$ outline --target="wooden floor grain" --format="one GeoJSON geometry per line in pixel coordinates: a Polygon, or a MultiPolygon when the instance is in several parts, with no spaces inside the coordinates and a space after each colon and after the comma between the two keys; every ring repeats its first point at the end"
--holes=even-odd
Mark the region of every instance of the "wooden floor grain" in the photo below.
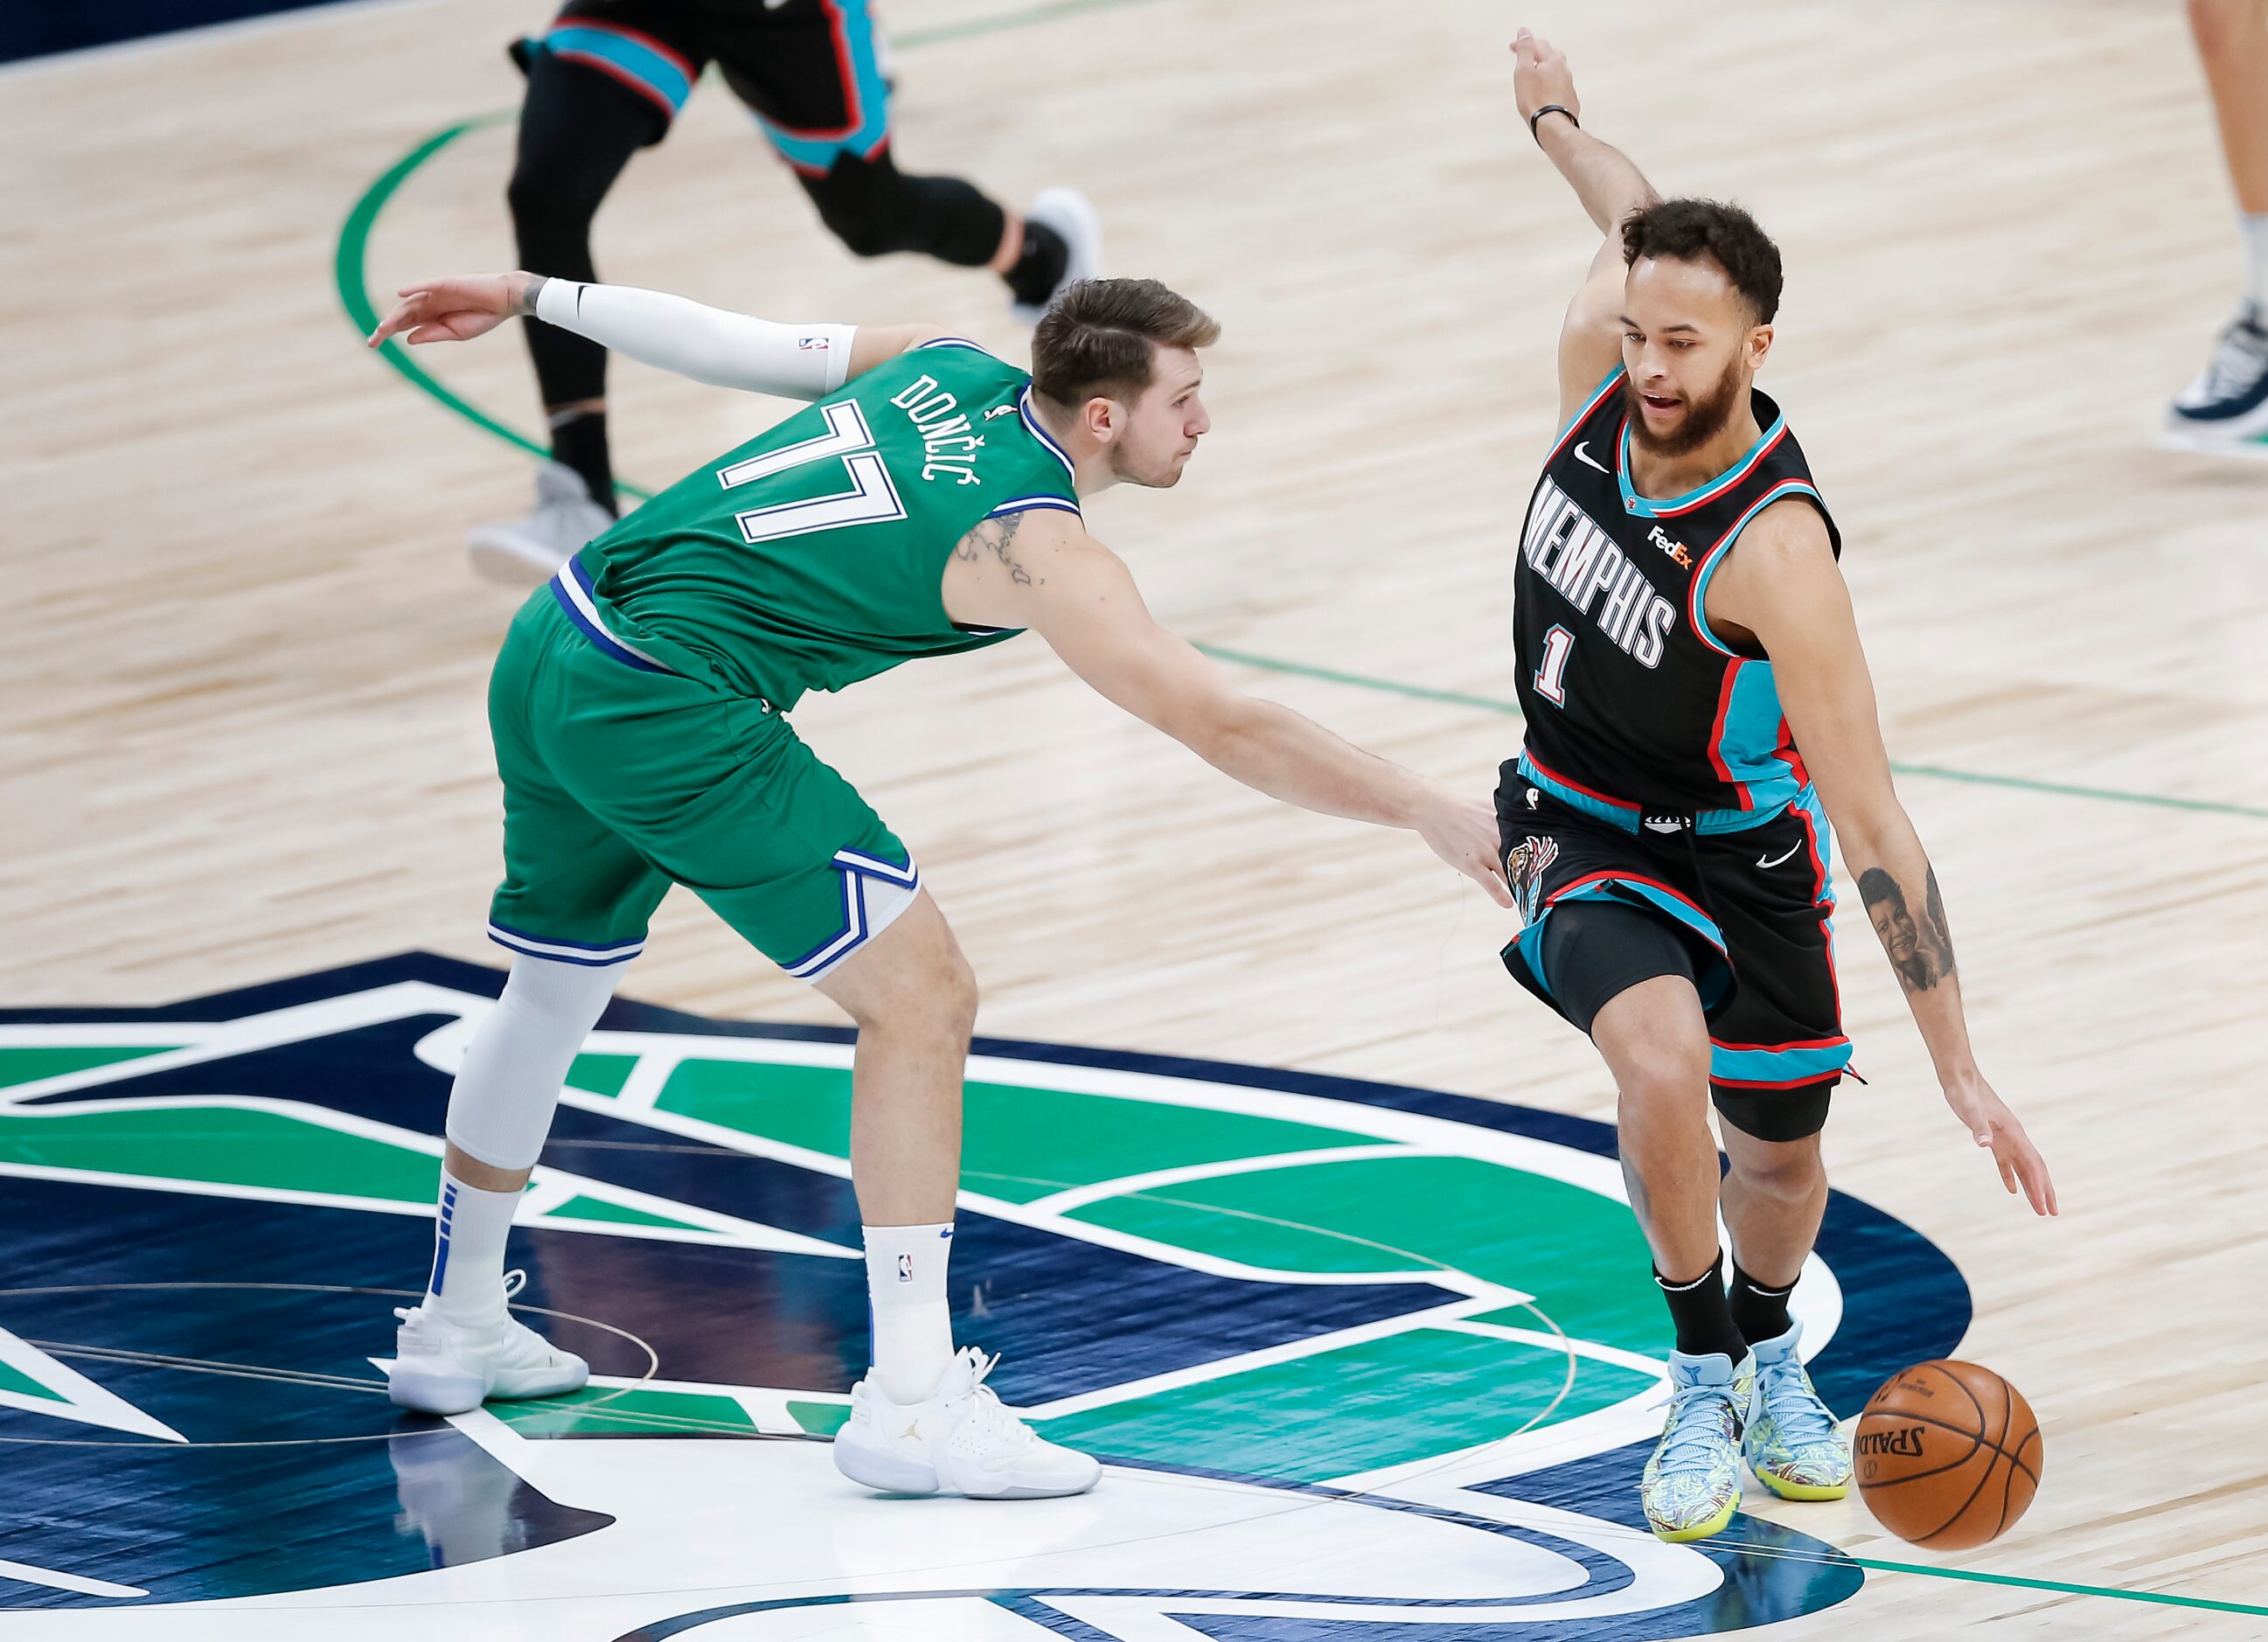
{"type": "MultiPolygon", "coordinates": [[[[1159,0],[901,52],[899,162],[968,173],[1009,199],[1073,180],[1104,213],[1113,270],[1163,276],[1221,318],[1207,391],[1218,426],[1172,494],[1111,493],[1089,511],[1170,626],[1218,645],[1445,690],[1508,698],[1513,529],[1550,428],[1556,322],[1594,239],[1513,114],[1504,39],[1527,20],[1570,52],[1590,129],[1629,149],[1661,188],[1739,198],[1782,240],[1789,285],[1767,385],[1786,405],[1841,524],[1894,755],[1909,765],[2253,806],[2220,814],[1917,775],[1901,784],[1946,887],[1982,1058],[2056,1167],[2066,1213],[2053,1225],[2021,1213],[1943,1109],[1892,981],[1854,910],[1842,921],[1846,1007],[1869,1086],[1841,1094],[1828,1145],[1838,1182],[1918,1226],[1959,1262],[1978,1308],[1964,1353],[2007,1373],[2044,1418],[2047,1483],[2023,1525],[1964,1567],[2240,1602],[2268,1594],[2268,1403],[2261,1395],[2268,968],[2268,472],[2152,450],[2150,419],[2204,357],[2236,273],[2228,196],[2179,8],[2127,0],[1729,0],[1697,16],[1670,0],[1542,0],[1521,18],[1482,0],[1159,0]]],[[[364,187],[426,133],[516,99],[501,44],[542,10],[497,0],[401,0],[0,73],[0,562],[14,591],[0,679],[0,1004],[154,1002],[417,946],[489,962],[480,925],[499,861],[482,681],[513,601],[467,572],[464,528],[525,506],[529,463],[417,394],[355,346],[330,280],[339,222],[364,187]]],[[[1607,1117],[1612,1093],[1587,1045],[1513,989],[1495,961],[1505,919],[1408,838],[1292,813],[1243,791],[1088,695],[1030,640],[810,701],[797,720],[912,845],[985,986],[980,1031],[1374,1076],[1607,1117]]],[[[638,157],[598,224],[601,274],[787,318],[938,320],[1014,354],[1022,345],[991,281],[906,257],[860,264],[835,246],[733,99],[711,82],[664,147],[638,157]]],[[[2244,1619],[1890,1575],[1800,1634],[2124,1636],[2256,1635],[2244,1619]]],[[[409,180],[372,243],[372,283],[510,262],[507,126],[468,135],[409,180]]],[[[1255,672],[1246,681],[1376,750],[1480,791],[1516,745],[1516,722],[1475,708],[1255,672]]],[[[709,1013],[824,1020],[831,1012],[677,895],[625,990],[709,1013]]],[[[659,485],[768,422],[781,408],[616,365],[617,471],[659,485]]],[[[508,334],[425,359],[456,391],[521,427],[535,419],[524,354],[508,334]]],[[[1911,1561],[1850,1503],[1787,1513],[1830,1543],[1911,1561]]],[[[987,14],[974,0],[897,0],[903,38],[987,14]]]]}

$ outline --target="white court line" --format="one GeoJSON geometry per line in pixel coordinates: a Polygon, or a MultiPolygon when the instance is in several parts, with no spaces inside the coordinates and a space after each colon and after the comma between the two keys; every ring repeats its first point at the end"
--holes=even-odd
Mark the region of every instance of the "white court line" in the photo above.
{"type": "Polygon", "coordinates": [[[124,1599],[148,1596],[147,1590],[0,1558],[0,1577],[84,1594],[124,1599]]]}
{"type": "Polygon", "coordinates": [[[1537,1347],[1552,1352],[1568,1354],[1618,1366],[1659,1380],[1666,1374],[1666,1363],[1662,1360],[1587,1339],[1498,1324],[1462,1319],[1436,1325],[1443,1329],[1537,1347]]]}
{"type": "Polygon", "coordinates": [[[1317,1162],[1360,1161],[1388,1158],[1448,1155],[1437,1152],[1420,1151],[1397,1143],[1382,1143],[1372,1145],[1344,1145],[1228,1159],[1149,1171],[1094,1182],[1027,1201],[1023,1206],[1027,1211],[1064,1214],[1098,1201],[1241,1174],[1302,1167],[1317,1162]]]}

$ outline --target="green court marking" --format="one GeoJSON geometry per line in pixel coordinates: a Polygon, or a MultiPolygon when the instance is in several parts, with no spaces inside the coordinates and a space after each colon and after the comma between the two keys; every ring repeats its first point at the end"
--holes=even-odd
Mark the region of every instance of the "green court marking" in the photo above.
{"type": "Polygon", "coordinates": [[[730,1435],[758,1432],[759,1426],[738,1401],[728,1395],[643,1388],[613,1388],[592,1387],[564,1395],[506,1408],[490,1409],[522,1436],[536,1440],[597,1437],[634,1437],[676,1434],[730,1435]]]}
{"type": "MultiPolygon", "coordinates": [[[[1065,1188],[1152,1170],[1336,1146],[1378,1144],[1373,1137],[1243,1114],[971,1080],[965,1085],[962,1185],[968,1190],[1024,1203],[1065,1188]]],[[[687,1060],[675,1068],[656,1101],[657,1108],[836,1157],[849,1157],[850,1078],[848,1070],[738,1061],[687,1060]]]]}
{"type": "MultiPolygon", "coordinates": [[[[423,140],[379,177],[353,205],[342,228],[334,261],[338,295],[350,318],[365,337],[379,316],[367,289],[366,256],[370,236],[383,209],[407,180],[440,151],[469,132],[510,122],[516,111],[497,111],[444,128],[423,140]]],[[[2268,821],[2268,806],[2181,797],[1894,762],[1891,768],[1898,775],[2098,801],[2268,821]]],[[[1517,704],[1499,698],[1442,689],[1199,643],[1203,652],[1233,665],[1402,696],[1518,717],[1517,704]]],[[[1085,13],[1152,3],[1149,0],[1061,0],[955,25],[910,33],[895,42],[902,48],[1030,26],[1085,13]]],[[[549,456],[548,447],[484,412],[427,372],[398,341],[390,338],[378,351],[388,364],[427,395],[485,431],[537,457],[549,456]]],[[[616,493],[637,501],[650,500],[652,491],[617,480],[616,493]]]]}
{"type": "Polygon", "coordinates": [[[537,1219],[568,1219],[687,1230],[701,1230],[691,1223],[622,1204],[610,1203],[585,1196],[577,1196],[537,1219]]]}
{"type": "Polygon", "coordinates": [[[1579,1358],[1574,1385],[1559,1402],[1570,1360],[1562,1351],[1445,1330],[1418,1329],[1043,1422],[1046,1437],[1112,1456],[1184,1464],[1197,1453],[1206,1466],[1279,1480],[1314,1482],[1423,1459],[1501,1438],[1547,1414],[1556,1424],[1646,1392],[1654,1379],[1610,1365],[1579,1358]],[[1412,1395],[1423,1396],[1423,1418],[1411,1418],[1412,1395]]]}
{"type": "Polygon", "coordinates": [[[1846,1556],[1841,1559],[1867,1571],[1911,1574],[2084,1596],[2090,1596],[2254,1616],[2268,1616],[2268,1607],[2117,1587],[2108,1587],[1846,1556]]]}
{"type": "Polygon", "coordinates": [[[31,1396],[50,1401],[65,1403],[69,1401],[63,1394],[40,1382],[10,1364],[0,1362],[0,1391],[31,1396]]]}
{"type": "MultiPolygon", "coordinates": [[[[1220,1257],[1271,1269],[1322,1272],[1442,1268],[1468,1273],[1528,1293],[1568,1335],[1650,1354],[1660,1349],[1660,1304],[1642,1236],[1623,1203],[1548,1176],[1462,1157],[1410,1157],[1317,1162],[1188,1182],[1102,1200],[1071,1211],[1072,1218],[1220,1257]]],[[[1544,1327],[1532,1312],[1516,1308],[1493,1319],[1524,1329],[1544,1327]]]]}
{"type": "Polygon", "coordinates": [[[111,1046],[77,1047],[0,1047],[0,1088],[166,1052],[181,1045],[111,1046]]]}
{"type": "Polygon", "coordinates": [[[631,1054],[582,1053],[574,1058],[565,1081],[570,1087],[608,1098],[617,1096],[639,1057],[631,1054]]]}
{"type": "Polygon", "coordinates": [[[440,1159],[273,1111],[186,1104],[161,1108],[48,1113],[33,1108],[0,1115],[0,1160],[144,1177],[429,1204],[438,1191],[440,1159]]]}
{"type": "Polygon", "coordinates": [[[832,1438],[849,1419],[850,1409],[847,1403],[819,1403],[792,1399],[786,1403],[787,1411],[806,1432],[832,1438]]]}

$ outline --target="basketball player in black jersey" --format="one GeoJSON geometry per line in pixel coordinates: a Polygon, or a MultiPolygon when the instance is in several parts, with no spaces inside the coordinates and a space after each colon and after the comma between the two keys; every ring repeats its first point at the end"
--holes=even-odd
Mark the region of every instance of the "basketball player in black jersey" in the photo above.
{"type": "Polygon", "coordinates": [[[1778,249],[1743,210],[1705,200],[1660,200],[1625,156],[1587,133],[1565,58],[1524,30],[1514,44],[1518,109],[1606,239],[1568,312],[1557,350],[1563,423],[1524,518],[1514,601],[1525,750],[1506,766],[1497,798],[1508,876],[1526,924],[1504,957],[1514,978],[1594,1039],[1616,1079],[1623,1171],[1675,1326],[1671,1413],[1640,1488],[1650,1524],[1666,1540],[1719,1533],[1738,1504],[1742,1462],[1782,1498],[1832,1499],[1848,1491],[1850,1452],[1803,1369],[1789,1303],[1828,1197],[1818,1136],[1852,1049],[1841,1026],[1830,928],[1830,818],[1956,1116],[2038,1213],[2055,1213],[2054,1190],[2042,1158],[1972,1058],[1944,907],[1930,863],[1895,792],[1848,593],[1837,564],[1841,538],[1776,403],[1751,386],[1771,348],[1782,276],[1778,249]],[[1732,1292],[1727,1295],[1717,1228],[1719,1208],[1733,1241],[1732,1292]],[[1713,1099],[1730,1167],[1722,1178],[1705,1112],[1713,1099]]]}
{"type": "MultiPolygon", "coordinates": [[[[1015,317],[1033,324],[1064,284],[1100,273],[1100,231],[1088,202],[1071,188],[1045,189],[1020,216],[959,178],[901,173],[892,157],[891,90],[873,0],[570,0],[548,30],[510,48],[527,80],[508,197],[523,269],[585,283],[596,281],[589,237],[594,214],[636,151],[661,142],[711,61],[842,243],[861,257],[917,251],[960,266],[989,268],[1005,281],[1015,317]]],[[[475,527],[468,541],[476,570],[495,579],[534,586],[615,519],[615,497],[606,416],[604,349],[571,333],[530,320],[526,333],[551,435],[551,460],[538,470],[536,507],[526,518],[475,527]]]]}

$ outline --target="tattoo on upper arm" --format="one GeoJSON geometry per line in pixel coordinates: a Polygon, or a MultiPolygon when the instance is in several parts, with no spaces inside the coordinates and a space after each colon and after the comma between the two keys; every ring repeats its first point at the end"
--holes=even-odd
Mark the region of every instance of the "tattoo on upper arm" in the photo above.
{"type": "Polygon", "coordinates": [[[1933,866],[1926,870],[1925,892],[1919,917],[1910,905],[1905,890],[1886,869],[1871,866],[1859,876],[1858,887],[1877,934],[1904,987],[1911,991],[1926,991],[1957,972],[1944,905],[1933,866]]]}
{"type": "Polygon", "coordinates": [[[1045,585],[1045,577],[1035,577],[1020,560],[1014,542],[1027,515],[1018,512],[981,521],[955,545],[954,557],[974,564],[990,554],[1004,566],[1012,581],[1019,585],[1045,585]]]}

